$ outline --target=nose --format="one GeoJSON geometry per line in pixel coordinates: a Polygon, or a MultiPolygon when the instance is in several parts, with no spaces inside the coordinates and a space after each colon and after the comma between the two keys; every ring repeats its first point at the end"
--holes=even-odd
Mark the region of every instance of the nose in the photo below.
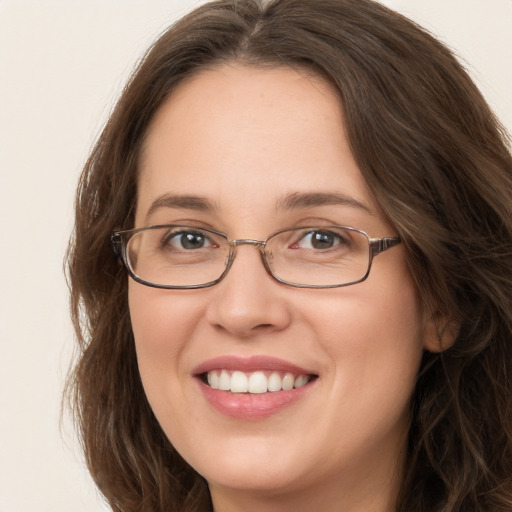
{"type": "Polygon", "coordinates": [[[291,290],[286,288],[269,275],[262,261],[259,248],[252,244],[236,245],[236,256],[226,277],[211,289],[214,295],[206,313],[206,318],[210,324],[237,337],[246,338],[264,332],[276,332],[284,329],[289,325],[291,317],[290,305],[285,297],[291,290]]]}

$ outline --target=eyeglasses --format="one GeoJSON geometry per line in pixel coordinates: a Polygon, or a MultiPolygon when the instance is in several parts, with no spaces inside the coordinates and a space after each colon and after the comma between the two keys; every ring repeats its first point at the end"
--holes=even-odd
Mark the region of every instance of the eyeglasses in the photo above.
{"type": "Polygon", "coordinates": [[[111,236],[112,246],[134,280],[150,287],[170,289],[188,289],[208,287],[216,284],[225,277],[234,261],[238,246],[243,245],[252,245],[258,248],[264,265],[269,274],[279,282],[295,287],[310,288],[330,288],[348,286],[365,280],[369,274],[373,257],[401,243],[400,237],[370,238],[364,231],[344,226],[300,227],[280,231],[272,235],[265,241],[247,239],[231,240],[224,234],[213,230],[183,225],[158,225],[123,231],[116,231],[111,236]]]}

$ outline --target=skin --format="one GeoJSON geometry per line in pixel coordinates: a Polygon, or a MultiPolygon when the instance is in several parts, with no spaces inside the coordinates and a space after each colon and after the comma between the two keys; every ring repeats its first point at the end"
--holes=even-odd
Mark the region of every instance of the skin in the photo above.
{"type": "MultiPolygon", "coordinates": [[[[195,290],[160,290],[129,281],[129,302],[139,366],[146,395],[164,431],[181,455],[208,481],[216,511],[302,510],[392,512],[403,468],[404,450],[409,420],[409,404],[423,350],[435,347],[436,339],[430,316],[425,314],[405,260],[403,245],[376,256],[368,280],[355,285],[336,289],[297,289],[278,283],[264,269],[257,248],[241,245],[229,274],[214,287],[195,290]],[[302,399],[270,417],[254,421],[227,417],[213,409],[204,398],[192,370],[205,360],[225,355],[277,357],[315,372],[319,377],[302,399]]],[[[333,88],[316,76],[287,68],[261,69],[233,63],[201,72],[177,89],[158,111],[150,127],[141,161],[136,227],[154,224],[185,222],[222,231],[232,239],[265,239],[277,230],[305,223],[328,222],[361,228],[374,238],[397,234],[378,208],[350,151],[344,131],[339,100],[333,88]],[[286,195],[313,191],[344,194],[366,206],[335,204],[285,209],[278,204],[286,195]],[[147,214],[155,199],[169,193],[199,196],[214,204],[210,212],[193,207],[160,207],[147,214]]]]}

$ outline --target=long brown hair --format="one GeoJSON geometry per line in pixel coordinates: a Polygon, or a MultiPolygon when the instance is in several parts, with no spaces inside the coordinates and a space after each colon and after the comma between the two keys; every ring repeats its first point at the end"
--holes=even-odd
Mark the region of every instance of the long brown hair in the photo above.
{"type": "Polygon", "coordinates": [[[512,161],[507,136],[472,81],[447,48],[414,23],[371,0],[217,0],[199,8],[168,29],[149,50],[134,73],[86,163],[77,191],[75,228],[68,255],[72,315],[81,352],[68,386],[90,473],[115,512],[209,511],[211,505],[206,482],[179,456],[159,426],[144,395],[137,366],[127,300],[127,278],[108,244],[111,230],[132,228],[137,192],[138,158],[150,120],[164,100],[178,85],[201,69],[234,60],[253,66],[279,66],[308,67],[332,83],[339,91],[348,138],[357,163],[382,209],[403,238],[410,268],[427,308],[451,316],[460,329],[455,344],[443,353],[425,353],[414,394],[406,473],[396,508],[401,512],[512,511],[511,386],[512,337],[512,161]]]}

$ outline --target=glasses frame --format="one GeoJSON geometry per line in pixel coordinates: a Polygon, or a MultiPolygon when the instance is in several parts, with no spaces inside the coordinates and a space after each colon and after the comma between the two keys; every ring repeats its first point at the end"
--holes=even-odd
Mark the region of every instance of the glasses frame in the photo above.
{"type": "Polygon", "coordinates": [[[121,261],[133,280],[148,287],[163,289],[197,289],[210,287],[220,282],[228,273],[235,259],[237,246],[246,245],[252,245],[259,249],[261,258],[267,273],[278,282],[292,287],[301,288],[323,289],[344,287],[356,284],[366,280],[369,275],[374,257],[383,252],[403,242],[400,236],[376,238],[372,238],[364,231],[352,227],[340,225],[326,226],[301,226],[294,228],[283,229],[271,235],[264,241],[249,239],[240,239],[230,240],[226,234],[211,229],[177,224],[165,224],[148,226],[127,230],[115,231],[111,234],[110,242],[114,252],[121,261]],[[339,228],[359,233],[367,237],[369,249],[368,269],[362,278],[347,283],[330,285],[311,285],[294,283],[281,279],[274,274],[267,260],[265,249],[268,241],[284,232],[308,229],[325,230],[329,228],[339,228]],[[189,285],[165,285],[152,283],[141,278],[134,272],[129,263],[127,256],[127,247],[130,240],[134,235],[142,231],[178,227],[194,229],[212,233],[225,239],[229,247],[229,253],[225,268],[221,275],[215,280],[203,284],[189,285]]]}

